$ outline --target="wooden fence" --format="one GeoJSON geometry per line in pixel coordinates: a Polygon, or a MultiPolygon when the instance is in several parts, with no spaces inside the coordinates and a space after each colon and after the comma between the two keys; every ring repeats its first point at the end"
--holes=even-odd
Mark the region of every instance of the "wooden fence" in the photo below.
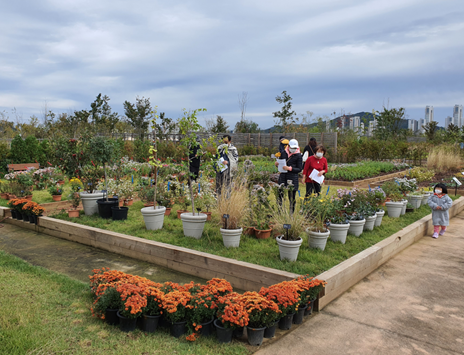
{"type": "MultiPolygon", "coordinates": [[[[337,154],[337,133],[326,132],[324,133],[238,133],[230,134],[232,138],[232,142],[235,146],[240,148],[244,146],[264,147],[273,148],[278,148],[280,142],[278,137],[284,136],[288,139],[297,139],[302,150],[306,146],[310,138],[315,138],[318,144],[322,144],[329,149],[335,154],[337,154]]],[[[124,140],[134,140],[137,138],[137,134],[125,133],[117,133],[119,134],[114,134],[112,138],[121,138],[124,140]]],[[[179,142],[182,136],[178,134],[167,134],[167,139],[175,142],[179,142]]],[[[209,138],[213,134],[205,132],[200,132],[196,134],[201,138],[209,138]]],[[[12,139],[0,139],[0,142],[5,143],[10,149],[12,139]]],[[[151,139],[152,135],[150,133],[145,136],[147,139],[151,139]]],[[[219,137],[227,133],[219,133],[219,137]]],[[[37,140],[42,141],[42,139],[37,140]]]]}

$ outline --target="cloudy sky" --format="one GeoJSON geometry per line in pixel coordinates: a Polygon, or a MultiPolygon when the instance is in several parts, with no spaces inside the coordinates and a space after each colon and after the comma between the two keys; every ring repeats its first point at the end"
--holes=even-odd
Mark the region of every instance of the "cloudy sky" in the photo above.
{"type": "Polygon", "coordinates": [[[275,97],[285,90],[292,96],[295,111],[299,114],[311,111],[316,115],[330,115],[334,112],[355,113],[361,111],[381,110],[383,105],[405,108],[409,118],[423,118],[425,105],[434,105],[436,119],[442,125],[455,104],[464,104],[464,0],[251,0],[243,1],[181,0],[162,1],[154,0],[17,0],[2,2],[0,29],[0,110],[14,118],[13,109],[25,120],[32,115],[42,117],[45,104],[56,113],[86,109],[99,93],[109,95],[112,109],[122,115],[124,100],[134,102],[137,95],[147,97],[170,117],[179,118],[183,109],[208,108],[201,120],[221,114],[232,127],[239,118],[238,94],[248,92],[247,116],[265,129],[273,125],[272,112],[280,109],[275,97]]]}

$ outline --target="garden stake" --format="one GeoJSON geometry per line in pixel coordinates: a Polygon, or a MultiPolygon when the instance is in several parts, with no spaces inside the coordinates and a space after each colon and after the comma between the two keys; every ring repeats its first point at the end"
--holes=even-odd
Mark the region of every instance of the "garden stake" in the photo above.
{"type": "Polygon", "coordinates": [[[326,193],[326,197],[328,195],[330,187],[330,185],[329,185],[326,193]]]}
{"type": "Polygon", "coordinates": [[[291,224],[285,224],[284,223],[283,228],[286,229],[286,235],[288,241],[288,232],[290,228],[291,230],[291,224]]]}

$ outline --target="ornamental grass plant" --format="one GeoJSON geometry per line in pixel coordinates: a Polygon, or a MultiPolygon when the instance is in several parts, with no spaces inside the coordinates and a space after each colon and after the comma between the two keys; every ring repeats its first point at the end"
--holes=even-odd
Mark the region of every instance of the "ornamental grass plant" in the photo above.
{"type": "Polygon", "coordinates": [[[441,145],[437,147],[434,147],[429,153],[427,160],[427,167],[430,169],[434,169],[438,171],[443,171],[456,170],[464,166],[464,161],[461,154],[459,147],[454,145],[441,145]]]}
{"type": "Polygon", "coordinates": [[[247,185],[247,181],[239,176],[236,176],[232,182],[230,188],[223,187],[222,195],[221,193],[217,199],[217,211],[220,216],[228,215],[227,224],[223,221],[221,221],[222,227],[226,229],[239,229],[242,225],[242,221],[247,214],[250,207],[249,197],[249,193],[247,185]]]}

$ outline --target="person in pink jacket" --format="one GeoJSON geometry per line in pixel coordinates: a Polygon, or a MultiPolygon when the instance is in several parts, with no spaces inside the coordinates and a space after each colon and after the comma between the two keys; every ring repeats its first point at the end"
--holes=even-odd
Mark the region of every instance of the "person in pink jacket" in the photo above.
{"type": "Polygon", "coordinates": [[[303,174],[306,185],[306,193],[305,197],[310,196],[313,192],[319,195],[321,190],[321,185],[318,183],[310,179],[309,176],[315,168],[319,172],[317,176],[321,176],[328,171],[328,164],[326,159],[324,156],[326,153],[326,149],[322,145],[318,145],[315,149],[315,154],[307,159],[305,163],[303,174]]]}

